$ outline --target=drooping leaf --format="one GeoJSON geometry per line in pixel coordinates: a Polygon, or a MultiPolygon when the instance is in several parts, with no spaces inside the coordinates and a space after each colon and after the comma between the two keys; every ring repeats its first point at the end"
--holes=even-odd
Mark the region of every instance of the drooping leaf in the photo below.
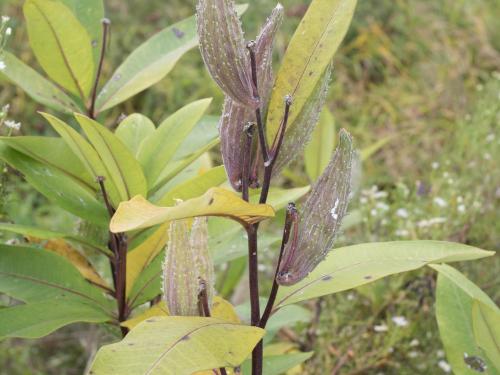
{"type": "Polygon", "coordinates": [[[43,248],[53,252],[68,260],[80,273],[84,278],[92,283],[92,284],[108,288],[109,289],[107,282],[100,276],[88,259],[77,250],[71,246],[63,239],[50,239],[45,241],[35,237],[30,236],[28,240],[32,243],[41,244],[43,248]]]}
{"type": "Polygon", "coordinates": [[[17,137],[0,137],[1,142],[24,154],[29,156],[43,163],[56,168],[60,170],[69,176],[85,185],[90,189],[95,190],[97,187],[95,180],[86,170],[79,158],[77,158],[71,148],[67,146],[64,140],[56,137],[34,136],[21,136],[17,137]]]}
{"type": "Polygon", "coordinates": [[[105,207],[95,197],[95,193],[86,186],[83,185],[60,170],[39,162],[5,145],[0,143],[0,158],[23,174],[26,179],[33,187],[50,200],[68,211],[95,224],[106,226],[108,222],[108,216],[105,207]]]}
{"type": "Polygon", "coordinates": [[[97,187],[97,177],[101,176],[105,178],[105,185],[108,196],[109,195],[112,202],[120,202],[120,193],[114,181],[111,177],[110,169],[105,164],[95,149],[74,129],[59,119],[49,114],[42,113],[42,114],[54,129],[62,138],[73,152],[79,159],[87,171],[92,176],[93,182],[93,186],[97,187]]]}
{"type": "Polygon", "coordinates": [[[307,277],[297,284],[280,288],[275,306],[279,307],[320,296],[339,292],[360,286],[390,275],[417,269],[428,264],[479,259],[484,257],[493,255],[494,253],[458,243],[435,241],[396,241],[394,242],[368,243],[338,248],[331,252],[324,261],[319,264],[307,277]]]}
{"type": "Polygon", "coordinates": [[[154,123],[147,117],[141,114],[135,113],[127,117],[120,123],[115,132],[115,134],[128,148],[134,156],[137,156],[139,148],[145,139],[154,134],[156,129],[154,123]]]}
{"type": "Polygon", "coordinates": [[[99,351],[95,359],[91,370],[93,374],[98,375],[116,374],[143,375],[147,374],[154,375],[189,375],[193,372],[223,367],[235,367],[241,364],[263,335],[264,331],[258,328],[235,324],[212,318],[186,317],[158,317],[148,319],[140,324],[127,335],[124,340],[119,343],[104,346],[99,351]]]}
{"type": "Polygon", "coordinates": [[[290,43],[277,76],[270,103],[267,119],[267,134],[269,141],[272,141],[280,125],[283,113],[283,98],[287,95],[292,95],[294,101],[291,109],[289,121],[289,130],[294,126],[295,121],[332,59],[346,33],[352,18],[356,4],[356,0],[314,0],[310,5],[307,12],[295,33],[290,43]]]}
{"type": "Polygon", "coordinates": [[[39,63],[48,75],[57,83],[79,97],[84,101],[90,92],[93,83],[94,71],[94,64],[91,39],[87,31],[80,23],[70,9],[60,2],[51,0],[27,0],[24,5],[24,9],[31,46],[39,63]]]}
{"type": "Polygon", "coordinates": [[[326,108],[324,108],[321,114],[318,124],[312,134],[311,140],[307,145],[304,152],[304,158],[306,171],[311,182],[316,181],[328,164],[328,163],[335,148],[336,138],[336,127],[334,118],[331,112],[326,108]]]}
{"type": "Polygon", "coordinates": [[[472,308],[472,320],[475,340],[478,345],[485,353],[495,367],[497,371],[500,371],[500,310],[497,308],[495,309],[479,300],[474,300],[472,308]]]}
{"type": "Polygon", "coordinates": [[[0,76],[4,75],[7,78],[13,83],[24,90],[28,95],[36,101],[46,106],[55,110],[67,113],[77,112],[81,110],[77,104],[67,95],[60,89],[37,72],[10,53],[6,51],[1,51],[0,56],[6,67],[0,71],[0,76]]]}
{"type": "Polygon", "coordinates": [[[53,298],[65,301],[69,300],[89,305],[109,314],[112,306],[111,302],[103,295],[102,290],[88,283],[76,268],[66,259],[52,252],[34,248],[0,245],[0,292],[4,293],[15,298],[28,303],[46,301],[53,298]]]}
{"type": "Polygon", "coordinates": [[[500,373],[492,362],[499,358],[489,358],[486,351],[481,347],[475,336],[473,318],[473,309],[474,301],[478,301],[493,310],[498,315],[500,311],[493,301],[477,286],[454,268],[447,265],[434,264],[430,266],[439,272],[436,293],[436,314],[441,340],[444,346],[447,359],[455,374],[474,375],[481,371],[471,367],[486,365],[489,374],[495,375],[500,373]]]}
{"type": "Polygon", "coordinates": [[[51,333],[57,329],[66,325],[78,322],[100,323],[108,321],[112,318],[99,309],[88,304],[72,300],[60,300],[52,299],[39,301],[32,303],[17,305],[12,307],[0,309],[0,340],[7,338],[27,338],[32,339],[42,337],[51,333]]]}
{"type": "Polygon", "coordinates": [[[181,203],[174,207],[160,207],[152,204],[139,195],[129,201],[121,203],[111,221],[110,228],[115,233],[128,231],[136,229],[145,228],[168,221],[199,216],[222,216],[231,218],[240,222],[250,224],[258,222],[274,216],[274,212],[271,206],[267,205],[254,205],[246,202],[231,192],[221,188],[210,188],[203,196],[191,199],[181,203]]]}
{"type": "Polygon", "coordinates": [[[76,113],[75,117],[81,126],[103,162],[110,177],[118,191],[121,201],[126,201],[136,195],[147,195],[147,183],[142,169],[139,163],[119,138],[103,126],[87,117],[76,113]]]}
{"type": "Polygon", "coordinates": [[[79,0],[61,0],[73,13],[89,34],[93,53],[95,66],[98,65],[102,43],[102,28],[101,21],[104,17],[104,7],[103,0],[87,0],[83,1],[79,0]]]}
{"type": "Polygon", "coordinates": [[[138,152],[138,159],[144,169],[149,186],[153,189],[156,187],[157,181],[166,165],[171,161],[176,151],[181,144],[201,118],[203,114],[210,104],[211,99],[204,99],[192,103],[182,108],[169,117],[160,124],[157,130],[144,140],[138,152]]]}

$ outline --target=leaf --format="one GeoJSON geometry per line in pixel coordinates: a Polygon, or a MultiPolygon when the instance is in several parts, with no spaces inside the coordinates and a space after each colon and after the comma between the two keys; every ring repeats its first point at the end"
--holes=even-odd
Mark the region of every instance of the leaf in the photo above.
{"type": "MultiPolygon", "coordinates": [[[[310,186],[305,186],[303,187],[288,189],[275,188],[271,188],[268,196],[267,203],[273,207],[275,211],[277,211],[287,206],[288,202],[295,202],[307,194],[310,190],[310,186]]],[[[253,190],[250,195],[250,202],[257,203],[259,199],[260,195],[260,190],[253,190]]]]}
{"type": "Polygon", "coordinates": [[[87,31],[68,8],[60,2],[49,0],[27,0],[23,8],[27,23],[28,32],[31,46],[38,61],[47,74],[57,83],[72,93],[80,97],[82,101],[86,99],[92,87],[94,75],[94,65],[91,40],[87,31]]]}
{"type": "Polygon", "coordinates": [[[140,324],[134,329],[119,343],[104,346],[99,351],[94,361],[91,371],[94,375],[120,374],[135,375],[143,374],[182,375],[189,375],[196,371],[208,370],[213,368],[228,367],[237,367],[246,358],[263,335],[264,331],[258,328],[235,324],[212,318],[184,317],[158,317],[149,319],[140,324]]]}
{"type": "Polygon", "coordinates": [[[124,101],[158,82],[167,75],[184,53],[196,46],[197,42],[194,17],[190,17],[159,32],[133,51],[117,69],[98,95],[96,106],[99,111],[104,111],[124,101]]]}
{"type": "Polygon", "coordinates": [[[477,357],[488,366],[488,373],[492,375],[499,374],[490,360],[497,360],[493,358],[488,358],[476,339],[473,326],[473,309],[474,301],[478,301],[489,307],[498,315],[499,309],[495,304],[482,290],[457,270],[447,265],[434,264],[430,266],[439,272],[438,277],[436,295],[436,316],[442,343],[446,352],[447,359],[456,374],[465,375],[477,375],[478,371],[471,369],[465,360],[477,357]]]}
{"type": "Polygon", "coordinates": [[[57,118],[49,114],[42,113],[42,115],[62,138],[73,152],[79,159],[93,179],[93,186],[97,187],[97,177],[102,175],[106,179],[105,184],[107,193],[110,197],[111,201],[118,203],[120,200],[119,192],[114,182],[110,177],[110,173],[96,151],[76,130],[57,118]]]}
{"type": "Polygon", "coordinates": [[[322,112],[319,121],[312,134],[310,142],[306,146],[304,153],[304,158],[306,171],[309,177],[310,181],[316,181],[328,164],[335,149],[336,137],[336,128],[333,116],[329,110],[325,107],[322,112]]]}
{"type": "MultiPolygon", "coordinates": [[[[233,306],[229,302],[218,296],[214,296],[214,297],[211,309],[211,317],[228,322],[239,324],[240,322],[239,318],[235,311],[233,306]]],[[[120,324],[129,329],[135,328],[138,324],[147,319],[153,317],[165,317],[170,315],[164,299],[139,315],[120,324]]]]}
{"type": "MultiPolygon", "coordinates": [[[[263,374],[268,375],[276,375],[285,374],[289,370],[299,365],[307,360],[313,356],[314,352],[306,352],[302,353],[294,353],[279,355],[264,356],[263,361],[263,374]]],[[[244,363],[242,367],[242,374],[251,374],[251,361],[247,359],[244,363]]]]}
{"type": "Polygon", "coordinates": [[[3,50],[0,54],[0,59],[5,63],[5,68],[0,71],[0,76],[4,76],[27,93],[32,98],[39,103],[55,110],[67,113],[71,113],[81,111],[80,107],[68,96],[60,89],[37,72],[10,53],[3,50]]]}
{"type": "Polygon", "coordinates": [[[498,308],[494,309],[490,306],[478,300],[474,300],[472,308],[472,321],[475,340],[478,345],[486,354],[495,367],[497,371],[500,371],[500,311],[498,308]]]}
{"type": "Polygon", "coordinates": [[[138,194],[143,195],[147,195],[147,183],[143,172],[141,166],[124,144],[110,131],[98,123],[83,115],[76,114],[75,117],[81,126],[103,162],[109,174],[111,180],[117,188],[119,195],[121,201],[125,201],[138,194]]]}
{"type": "Polygon", "coordinates": [[[128,295],[129,304],[132,309],[145,303],[151,301],[158,296],[161,295],[162,273],[162,265],[165,258],[165,252],[163,251],[153,259],[138,276],[133,286],[128,295]]]}
{"type": "Polygon", "coordinates": [[[372,156],[373,155],[394,138],[394,136],[392,135],[383,138],[361,150],[361,160],[366,160],[372,156]]]}
{"type": "Polygon", "coordinates": [[[46,301],[50,299],[69,300],[93,306],[109,315],[112,304],[103,294],[100,289],[88,283],[74,266],[66,259],[54,253],[34,248],[0,245],[0,291],[12,297],[28,303],[46,301]]]}
{"type": "Polygon", "coordinates": [[[87,258],[74,248],[69,245],[64,239],[51,239],[44,241],[38,238],[29,236],[29,242],[39,244],[45,249],[51,251],[67,259],[80,273],[88,281],[95,285],[102,286],[109,289],[107,282],[99,275],[87,258]]]}
{"type": "Polygon", "coordinates": [[[103,0],[87,0],[83,1],[79,0],[59,0],[70,9],[88,33],[91,40],[91,43],[95,66],[98,65],[102,43],[102,26],[101,21],[105,16],[103,0]]]}
{"type": "Polygon", "coordinates": [[[352,18],[356,4],[356,0],[313,0],[309,7],[307,12],[297,29],[288,47],[276,79],[269,106],[267,121],[267,138],[271,143],[278,130],[283,114],[283,98],[287,95],[292,95],[293,101],[289,118],[287,132],[291,129],[305,104],[330,63],[346,33],[352,18]]]}
{"type": "Polygon", "coordinates": [[[108,215],[103,204],[96,199],[93,191],[68,176],[59,170],[45,164],[43,164],[0,143],[0,158],[23,174],[25,178],[33,187],[50,200],[73,214],[85,219],[92,223],[103,226],[108,225],[108,215]]]}
{"type": "Polygon", "coordinates": [[[98,244],[92,242],[87,239],[82,237],[64,233],[56,232],[36,227],[27,226],[7,223],[0,223],[0,230],[6,231],[22,235],[27,238],[28,236],[46,240],[55,239],[64,239],[76,244],[84,246],[105,253],[109,252],[108,249],[98,244]]]}
{"type": "Polygon", "coordinates": [[[274,216],[274,212],[271,206],[263,204],[256,205],[245,202],[232,192],[221,188],[211,188],[202,196],[185,201],[173,207],[161,207],[153,205],[141,196],[137,196],[127,202],[122,202],[118,208],[110,223],[110,230],[115,233],[149,227],[169,221],[199,216],[219,216],[228,217],[245,224],[253,224],[274,216]]]}
{"type": "Polygon", "coordinates": [[[66,144],[64,140],[56,137],[34,136],[20,136],[18,137],[0,137],[1,142],[26,155],[43,163],[59,169],[70,177],[80,182],[91,190],[95,190],[97,186],[93,177],[86,171],[84,166],[80,160],[66,144]]]}
{"type": "Polygon", "coordinates": [[[146,138],[155,133],[156,129],[154,123],[148,118],[141,114],[135,113],[127,117],[120,123],[115,132],[115,135],[124,143],[134,156],[137,156],[139,148],[146,138]]]}
{"type": "Polygon", "coordinates": [[[286,305],[317,297],[350,289],[369,283],[386,276],[416,269],[431,263],[453,262],[478,259],[495,254],[494,253],[458,243],[435,241],[397,241],[393,242],[368,243],[344,247],[332,250],[325,260],[318,265],[305,279],[294,285],[280,288],[277,296],[276,309],[286,305]]]}
{"type": "Polygon", "coordinates": [[[210,104],[211,99],[204,99],[189,104],[176,112],[161,123],[156,131],[144,140],[138,152],[138,159],[145,172],[148,184],[153,190],[156,186],[157,181],[166,165],[170,162],[176,151],[180,145],[198,122],[210,104]]]}
{"type": "Polygon", "coordinates": [[[110,317],[97,308],[77,301],[59,300],[53,300],[40,301],[33,303],[18,305],[12,307],[0,309],[0,340],[7,338],[27,338],[31,339],[43,337],[51,333],[57,329],[72,323],[80,322],[99,323],[109,321],[110,317]]]}
{"type": "Polygon", "coordinates": [[[126,294],[129,295],[136,280],[142,272],[150,263],[165,247],[168,237],[168,223],[162,225],[149,237],[138,246],[127,253],[127,263],[126,286],[126,294]]]}

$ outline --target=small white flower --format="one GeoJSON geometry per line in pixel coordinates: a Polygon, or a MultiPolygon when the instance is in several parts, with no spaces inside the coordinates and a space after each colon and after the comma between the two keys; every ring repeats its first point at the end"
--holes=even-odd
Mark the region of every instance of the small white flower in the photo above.
{"type": "Polygon", "coordinates": [[[21,126],[21,124],[20,122],[16,122],[11,120],[8,120],[4,122],[5,126],[14,130],[20,130],[21,126]]]}
{"type": "Polygon", "coordinates": [[[465,213],[466,209],[466,208],[464,204],[460,204],[457,208],[458,212],[461,213],[465,213]]]}
{"type": "Polygon", "coordinates": [[[6,35],[8,36],[12,35],[12,28],[10,27],[8,27],[5,32],[6,35]]]}
{"type": "Polygon", "coordinates": [[[396,211],[396,215],[399,217],[404,218],[408,218],[409,216],[409,215],[408,211],[404,208],[400,208],[396,211]]]}
{"type": "Polygon", "coordinates": [[[408,357],[410,358],[414,358],[418,357],[420,353],[416,351],[411,351],[408,353],[408,357]]]}
{"type": "Polygon", "coordinates": [[[495,134],[494,133],[490,133],[486,138],[486,140],[488,143],[493,142],[495,138],[495,134]]]}
{"type": "Polygon", "coordinates": [[[439,368],[443,370],[446,373],[450,373],[451,371],[452,370],[450,365],[444,360],[440,360],[438,363],[439,368]]]}
{"type": "Polygon", "coordinates": [[[412,347],[415,347],[419,345],[420,343],[418,339],[413,339],[410,343],[409,345],[412,347]]]}
{"type": "Polygon", "coordinates": [[[10,17],[8,16],[4,16],[4,15],[1,17],[2,23],[3,24],[7,23],[10,19],[10,17]]]}
{"type": "Polygon", "coordinates": [[[3,71],[6,67],[5,63],[3,62],[5,61],[0,60],[0,71],[3,71]]]}
{"type": "Polygon", "coordinates": [[[376,325],[373,327],[374,331],[379,333],[382,332],[387,332],[388,330],[388,326],[384,324],[379,324],[381,325],[376,325]]]}
{"type": "Polygon", "coordinates": [[[436,353],[436,356],[439,358],[444,358],[445,354],[446,353],[442,350],[438,350],[436,353]]]}
{"type": "Polygon", "coordinates": [[[377,208],[382,211],[388,211],[390,209],[389,205],[388,205],[385,203],[381,202],[377,202],[376,205],[377,208]]]}
{"type": "Polygon", "coordinates": [[[399,327],[404,327],[408,325],[408,320],[403,316],[395,316],[391,318],[393,319],[392,320],[395,325],[399,327]]]}
{"type": "Polygon", "coordinates": [[[442,208],[447,206],[447,203],[443,198],[439,197],[435,197],[433,201],[434,201],[434,202],[437,206],[442,207],[442,208]]]}
{"type": "Polygon", "coordinates": [[[439,163],[437,162],[433,162],[431,165],[432,168],[434,169],[438,169],[439,167],[439,163]]]}
{"type": "Polygon", "coordinates": [[[405,229],[399,229],[395,231],[395,235],[399,237],[405,237],[409,236],[409,231],[405,229]]]}
{"type": "Polygon", "coordinates": [[[376,209],[372,209],[370,212],[373,217],[377,216],[377,210],[376,209]]]}

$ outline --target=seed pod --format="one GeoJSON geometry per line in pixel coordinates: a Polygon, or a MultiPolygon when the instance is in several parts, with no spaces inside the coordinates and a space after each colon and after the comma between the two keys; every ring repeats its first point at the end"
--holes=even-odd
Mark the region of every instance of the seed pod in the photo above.
{"type": "MultiPolygon", "coordinates": [[[[289,128],[286,132],[283,143],[273,170],[273,176],[277,176],[283,168],[300,155],[309,141],[312,133],[317,125],[323,107],[325,103],[330,82],[332,68],[330,66],[325,72],[323,76],[320,80],[311,96],[303,108],[301,113],[297,118],[291,128],[289,123],[289,128]]],[[[293,105],[291,110],[293,111],[293,105]]]]}
{"type": "MultiPolygon", "coordinates": [[[[253,110],[237,102],[230,96],[226,96],[222,114],[219,125],[219,130],[221,142],[221,151],[225,168],[230,182],[233,188],[237,191],[241,191],[242,183],[242,171],[244,147],[242,146],[243,136],[243,131],[247,123],[251,122],[255,120],[255,114],[253,110]]],[[[271,14],[262,28],[253,48],[254,48],[257,69],[258,89],[262,104],[267,104],[274,81],[272,67],[272,52],[276,33],[283,19],[283,8],[279,3],[271,14]]]]}
{"type": "Polygon", "coordinates": [[[200,290],[200,280],[204,281],[210,307],[214,292],[214,270],[208,247],[208,239],[207,218],[200,218],[179,220],[171,222],[169,230],[169,240],[166,250],[165,261],[163,267],[163,296],[171,315],[192,316],[199,316],[198,298],[200,290]]]}
{"type": "Polygon", "coordinates": [[[239,17],[236,12],[233,0],[199,0],[197,7],[197,22],[200,50],[206,66],[212,77],[224,92],[228,96],[240,104],[252,108],[257,108],[259,104],[259,99],[254,97],[249,56],[247,50],[239,17]]]}
{"type": "Polygon", "coordinates": [[[341,130],[339,144],[329,164],[314,186],[303,207],[299,220],[298,225],[285,248],[282,262],[280,264],[277,280],[280,285],[293,285],[306,277],[327,254],[332,248],[341,225],[342,220],[346,213],[351,191],[351,172],[354,155],[351,137],[347,131],[341,130]]]}

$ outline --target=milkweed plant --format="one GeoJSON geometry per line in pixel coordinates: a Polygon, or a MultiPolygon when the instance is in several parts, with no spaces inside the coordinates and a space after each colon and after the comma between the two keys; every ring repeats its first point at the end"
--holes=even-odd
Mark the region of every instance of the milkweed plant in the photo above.
{"type": "MultiPolygon", "coordinates": [[[[111,23],[105,16],[102,0],[26,0],[23,7],[31,48],[45,74],[41,74],[6,50],[12,30],[7,16],[2,17],[0,47],[0,74],[48,110],[40,113],[58,136],[18,136],[10,131],[0,138],[0,158],[13,170],[17,170],[33,188],[54,203],[78,218],[73,233],[59,232],[7,222],[0,223],[0,229],[23,236],[16,244],[0,244],[0,291],[17,302],[0,310],[0,338],[39,338],[71,323],[82,322],[113,326],[117,341],[99,349],[87,373],[95,375],[184,374],[279,374],[299,365],[314,354],[279,349],[277,332],[302,301],[348,290],[390,275],[428,266],[438,271],[436,311],[440,332],[452,368],[456,374],[499,373],[498,333],[500,310],[487,295],[446,262],[480,259],[494,253],[457,243],[434,241],[403,241],[363,244],[334,248],[355,189],[360,157],[349,131],[341,129],[335,150],[331,139],[315,139],[333,152],[329,161],[314,157],[319,150],[307,148],[306,162],[313,185],[285,189],[273,183],[287,165],[303,153],[318,124],[333,73],[332,60],[348,29],[356,7],[356,0],[313,0],[291,40],[275,74],[273,67],[273,46],[285,14],[283,6],[277,3],[254,40],[246,39],[240,19],[247,6],[228,0],[198,0],[196,15],[163,29],[132,52],[104,84],[103,73],[111,23]],[[212,99],[202,99],[186,105],[157,124],[138,112],[121,118],[114,132],[104,125],[111,123],[106,112],[163,79],[184,53],[198,45],[207,70],[225,95],[221,118],[205,115],[212,99]],[[275,259],[270,292],[264,289],[259,266],[266,243],[280,243],[275,259]],[[234,307],[230,302],[233,289],[241,279],[248,287],[249,303],[234,307]],[[223,165],[213,167],[202,163],[204,153],[220,143],[223,165]],[[272,220],[283,229],[280,237],[274,238],[262,224],[272,220]],[[217,274],[222,264],[233,279],[217,274]]],[[[0,123],[15,131],[19,124],[7,119],[8,105],[0,113],[0,123]]]]}

